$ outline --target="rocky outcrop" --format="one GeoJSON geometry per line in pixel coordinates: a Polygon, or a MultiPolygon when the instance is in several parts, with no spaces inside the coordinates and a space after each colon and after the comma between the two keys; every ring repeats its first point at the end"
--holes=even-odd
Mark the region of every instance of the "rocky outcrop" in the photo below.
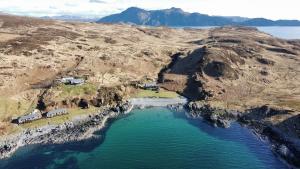
{"type": "Polygon", "coordinates": [[[204,102],[190,102],[190,103],[186,105],[186,109],[188,110],[190,115],[194,118],[197,118],[201,117],[210,122],[214,125],[217,126],[226,128],[230,127],[231,120],[232,121],[237,120],[237,119],[240,115],[240,113],[236,111],[230,111],[223,109],[212,107],[208,104],[204,102]]]}
{"type": "Polygon", "coordinates": [[[288,163],[297,167],[300,167],[300,145],[299,136],[297,132],[300,128],[299,126],[300,118],[299,119],[292,116],[292,119],[275,124],[270,121],[270,118],[277,116],[286,115],[287,117],[290,113],[294,113],[290,110],[276,108],[265,105],[263,106],[247,110],[244,115],[239,118],[239,121],[243,123],[248,125],[255,130],[255,132],[268,139],[272,145],[272,150],[278,154],[282,158],[288,162],[288,163]]]}
{"type": "Polygon", "coordinates": [[[99,89],[98,90],[97,96],[92,99],[91,102],[93,105],[97,107],[107,105],[112,105],[120,103],[126,99],[126,92],[124,92],[125,88],[124,86],[118,86],[116,87],[102,87],[99,89]]]}
{"type": "Polygon", "coordinates": [[[189,111],[189,115],[193,118],[202,118],[210,122],[215,126],[222,127],[226,128],[230,126],[230,122],[237,121],[250,127],[259,136],[263,139],[267,139],[271,144],[271,149],[283,159],[291,166],[300,167],[300,145],[299,136],[300,126],[299,128],[300,120],[300,115],[296,119],[294,115],[293,117],[287,121],[284,121],[278,124],[272,124],[269,119],[275,116],[286,115],[290,114],[290,110],[274,108],[266,105],[248,110],[242,113],[235,111],[230,111],[220,108],[216,108],[205,102],[196,102],[191,102],[184,107],[189,111]]]}
{"type": "Polygon", "coordinates": [[[271,143],[272,145],[272,150],[278,154],[279,156],[290,164],[297,167],[300,167],[300,160],[299,162],[300,156],[300,144],[299,140],[292,139],[292,138],[287,136],[279,129],[273,126],[264,126],[261,134],[264,136],[266,136],[271,143]]]}

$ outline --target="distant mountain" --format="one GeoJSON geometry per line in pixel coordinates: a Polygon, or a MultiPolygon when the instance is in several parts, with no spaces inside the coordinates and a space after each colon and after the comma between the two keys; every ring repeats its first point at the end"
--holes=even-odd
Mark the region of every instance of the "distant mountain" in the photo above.
{"type": "Polygon", "coordinates": [[[61,15],[57,16],[45,16],[40,18],[47,19],[59,20],[68,21],[74,21],[89,22],[94,22],[98,20],[98,18],[94,17],[87,17],[72,15],[61,15]]]}
{"type": "Polygon", "coordinates": [[[131,23],[139,25],[144,25],[159,26],[163,25],[170,26],[205,26],[210,25],[219,26],[228,24],[232,24],[232,20],[229,18],[220,17],[216,16],[210,16],[202,14],[196,13],[189,13],[185,12],[179,8],[174,8],[162,10],[155,10],[149,11],[135,7],[131,7],[124,11],[119,14],[116,14],[105,17],[97,21],[98,22],[114,23],[118,22],[131,23]]]}
{"type": "Polygon", "coordinates": [[[217,26],[232,25],[255,26],[300,26],[300,21],[296,20],[279,20],[275,21],[262,18],[247,18],[236,16],[231,17],[215,16],[210,16],[205,14],[195,13],[190,13],[186,12],[179,8],[173,8],[161,10],[146,10],[136,7],[132,7],[120,13],[107,16],[97,21],[97,22],[102,23],[128,23],[140,25],[161,26],[217,26]]]}
{"type": "Polygon", "coordinates": [[[227,16],[224,18],[227,18],[234,22],[240,23],[246,21],[251,19],[246,17],[232,16],[227,16]]]}
{"type": "Polygon", "coordinates": [[[249,26],[300,26],[300,21],[296,20],[275,20],[277,21],[270,20],[263,18],[256,18],[248,20],[247,20],[241,23],[244,25],[249,26]]]}

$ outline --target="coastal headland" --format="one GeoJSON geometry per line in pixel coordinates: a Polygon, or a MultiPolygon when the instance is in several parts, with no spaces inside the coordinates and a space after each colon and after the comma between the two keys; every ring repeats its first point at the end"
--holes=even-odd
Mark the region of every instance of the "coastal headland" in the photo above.
{"type": "Polygon", "coordinates": [[[290,165],[300,167],[300,65],[300,41],[279,39],[259,31],[255,28],[243,27],[222,27],[204,30],[198,29],[173,29],[165,27],[150,27],[121,24],[104,24],[57,21],[1,14],[0,21],[0,157],[7,157],[19,147],[27,144],[44,143],[61,143],[69,141],[75,141],[92,137],[95,131],[101,129],[108,119],[116,117],[131,110],[130,100],[142,107],[157,105],[164,106],[174,101],[183,104],[191,117],[196,118],[200,117],[219,127],[228,127],[231,121],[236,120],[252,129],[262,137],[270,140],[272,149],[290,165]],[[33,112],[41,112],[42,116],[38,120],[18,125],[15,121],[33,112]],[[62,109],[69,113],[49,118],[45,115],[50,112],[62,109]],[[187,100],[176,98],[183,95],[187,100]],[[165,98],[165,103],[161,100],[152,98],[165,98]]]}

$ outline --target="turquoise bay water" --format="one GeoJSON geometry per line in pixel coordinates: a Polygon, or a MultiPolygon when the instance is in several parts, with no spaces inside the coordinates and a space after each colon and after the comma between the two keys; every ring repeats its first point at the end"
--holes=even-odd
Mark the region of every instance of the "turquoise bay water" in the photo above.
{"type": "Polygon", "coordinates": [[[257,139],[249,130],[235,123],[228,129],[216,128],[200,120],[187,119],[183,112],[172,112],[165,108],[150,108],[152,109],[135,110],[128,116],[114,121],[108,128],[103,139],[98,139],[62,145],[32,146],[28,146],[20,149],[12,158],[0,161],[0,168],[7,169],[271,169],[282,169],[286,168],[272,153],[266,144],[257,139]]]}

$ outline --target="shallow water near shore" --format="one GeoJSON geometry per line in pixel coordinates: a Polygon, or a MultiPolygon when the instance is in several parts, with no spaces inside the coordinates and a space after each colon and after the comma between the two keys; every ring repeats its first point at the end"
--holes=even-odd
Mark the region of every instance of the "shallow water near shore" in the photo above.
{"type": "Polygon", "coordinates": [[[216,128],[200,120],[188,119],[183,112],[172,112],[165,108],[149,108],[151,109],[135,110],[130,114],[113,121],[106,130],[105,134],[100,138],[91,140],[87,140],[79,143],[72,143],[61,145],[28,146],[20,149],[10,158],[5,160],[0,160],[0,168],[7,169],[115,169],[138,169],[142,168],[153,169],[164,169],[168,168],[177,169],[201,169],[241,169],[283,169],[287,167],[277,159],[266,144],[253,135],[251,131],[235,123],[229,129],[216,128]]]}

